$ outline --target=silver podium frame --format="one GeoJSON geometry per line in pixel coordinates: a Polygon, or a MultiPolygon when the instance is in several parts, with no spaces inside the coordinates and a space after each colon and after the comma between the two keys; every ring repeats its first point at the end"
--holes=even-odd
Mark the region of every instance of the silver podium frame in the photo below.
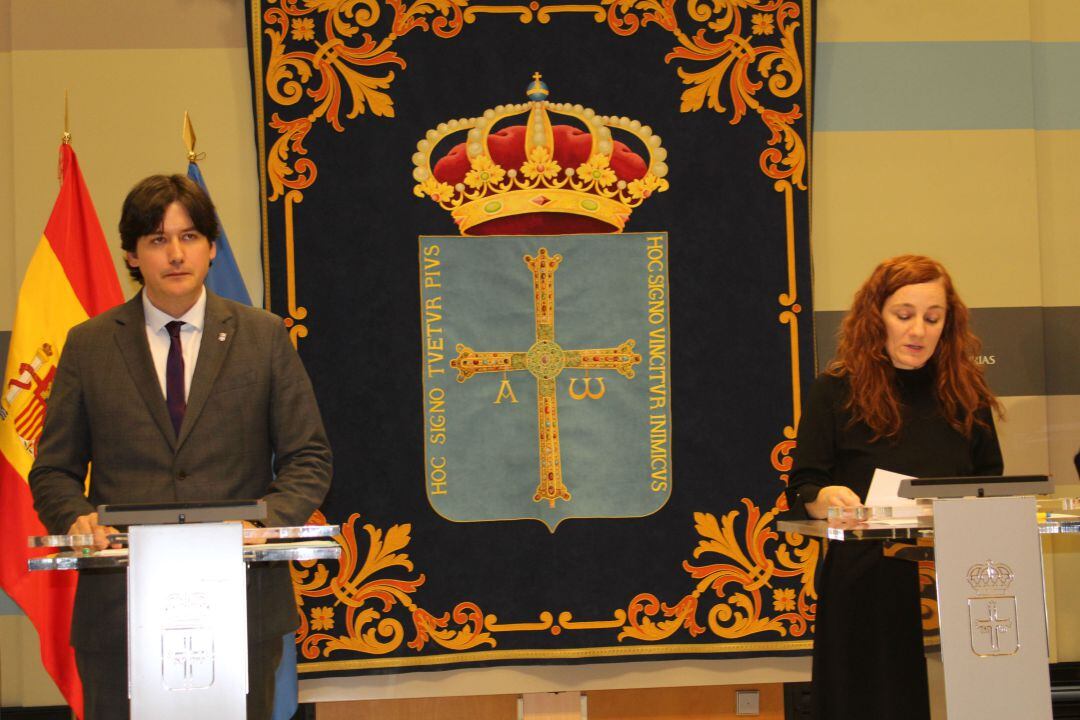
{"type": "MultiPolygon", "coordinates": [[[[832,513],[829,520],[779,520],[778,530],[844,542],[879,540],[932,540],[936,571],[937,601],[948,720],[1012,720],[1016,718],[1051,720],[1051,709],[1046,607],[1040,534],[1080,533],[1080,499],[1070,498],[1037,501],[1034,497],[986,497],[929,500],[912,513],[911,508],[844,508],[832,513]]],[[[896,553],[896,557],[926,558],[925,547],[912,547],[910,553],[896,553]]]]}
{"type": "MultiPolygon", "coordinates": [[[[251,562],[338,559],[342,548],[336,541],[325,539],[340,533],[339,526],[311,526],[245,529],[239,522],[205,522],[161,525],[133,525],[127,533],[109,537],[112,542],[128,543],[129,547],[89,553],[63,552],[29,560],[29,569],[41,571],[120,567],[127,569],[128,609],[128,684],[133,720],[242,720],[246,717],[247,671],[247,639],[246,564],[251,562]]],[[[30,538],[31,547],[81,546],[92,543],[92,536],[61,535],[30,538]]]]}
{"type": "Polygon", "coordinates": [[[1000,497],[996,498],[938,499],[933,504],[935,530],[934,543],[942,659],[945,670],[945,695],[949,719],[1023,718],[1052,720],[1046,611],[1041,546],[1038,533],[1035,497],[1000,497]]]}
{"type": "Polygon", "coordinates": [[[248,686],[246,575],[242,552],[242,526],[238,523],[200,523],[196,524],[132,526],[129,532],[128,597],[128,682],[131,718],[178,720],[185,718],[244,719],[248,686]]]}

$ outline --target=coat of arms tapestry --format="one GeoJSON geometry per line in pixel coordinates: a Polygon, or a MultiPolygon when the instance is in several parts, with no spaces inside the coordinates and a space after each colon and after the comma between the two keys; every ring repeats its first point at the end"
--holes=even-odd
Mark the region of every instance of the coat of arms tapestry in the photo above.
{"type": "Polygon", "coordinates": [[[284,317],[316,388],[335,455],[335,480],[323,514],[342,526],[340,563],[294,563],[301,676],[445,668],[453,666],[806,652],[812,639],[818,542],[776,531],[804,387],[813,375],[808,194],[814,0],[604,0],[591,4],[449,0],[250,0],[250,45],[263,209],[267,305],[284,317]]]}

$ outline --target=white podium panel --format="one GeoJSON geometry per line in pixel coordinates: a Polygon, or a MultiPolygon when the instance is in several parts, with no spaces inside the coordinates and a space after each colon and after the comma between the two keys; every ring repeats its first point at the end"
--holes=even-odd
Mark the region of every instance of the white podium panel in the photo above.
{"type": "Polygon", "coordinates": [[[1048,720],[1052,718],[1042,560],[1034,497],[1001,497],[997,498],[940,499],[933,502],[934,543],[942,658],[945,665],[945,694],[948,720],[1012,720],[1018,718],[1048,720]]]}
{"type": "Polygon", "coordinates": [[[242,548],[242,527],[240,523],[202,523],[198,524],[132,526],[129,531],[130,552],[128,563],[128,663],[131,716],[134,720],[242,720],[246,715],[247,671],[246,580],[242,548]]]}

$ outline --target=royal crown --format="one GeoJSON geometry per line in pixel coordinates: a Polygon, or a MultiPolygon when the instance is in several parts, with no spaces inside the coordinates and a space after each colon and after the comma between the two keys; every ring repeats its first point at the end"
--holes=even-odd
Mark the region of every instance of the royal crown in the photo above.
{"type": "Polygon", "coordinates": [[[1014,580],[1015,576],[1011,568],[1003,563],[988,560],[985,564],[981,563],[972,566],[967,573],[967,582],[978,595],[1000,595],[1005,593],[1014,580]]]}
{"type": "Polygon", "coordinates": [[[500,105],[477,117],[450,120],[427,132],[413,157],[416,196],[429,197],[450,213],[464,235],[549,234],[622,231],[634,209],[652,194],[668,189],[666,155],[660,139],[648,126],[626,117],[602,116],[578,104],[549,102],[548,89],[537,72],[527,90],[528,103],[500,105]],[[432,166],[432,155],[444,140],[460,133],[467,136],[432,166]],[[647,160],[612,135],[612,129],[636,139],[647,154],[647,160]],[[583,127],[552,123],[552,114],[576,120],[583,127]],[[528,114],[525,124],[503,126],[506,119],[528,114]]]}

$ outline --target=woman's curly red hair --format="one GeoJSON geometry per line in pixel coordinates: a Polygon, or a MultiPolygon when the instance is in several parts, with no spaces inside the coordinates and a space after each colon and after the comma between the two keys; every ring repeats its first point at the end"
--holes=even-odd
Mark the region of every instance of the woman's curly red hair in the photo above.
{"type": "Polygon", "coordinates": [[[851,393],[845,407],[852,415],[853,422],[863,422],[874,431],[876,438],[894,438],[899,435],[902,421],[899,398],[895,386],[895,369],[886,351],[886,332],[882,312],[886,300],[903,286],[942,280],[946,294],[947,311],[941,336],[930,362],[936,375],[936,395],[943,415],[955,429],[966,437],[970,437],[975,424],[986,425],[975,413],[981,408],[992,408],[1000,417],[1002,408],[991,391],[974,359],[981,349],[981,342],[969,329],[967,308],[956,292],[949,274],[939,262],[925,256],[903,255],[882,262],[857,292],[850,310],[840,326],[837,354],[825,369],[827,374],[848,379],[851,393]]]}

